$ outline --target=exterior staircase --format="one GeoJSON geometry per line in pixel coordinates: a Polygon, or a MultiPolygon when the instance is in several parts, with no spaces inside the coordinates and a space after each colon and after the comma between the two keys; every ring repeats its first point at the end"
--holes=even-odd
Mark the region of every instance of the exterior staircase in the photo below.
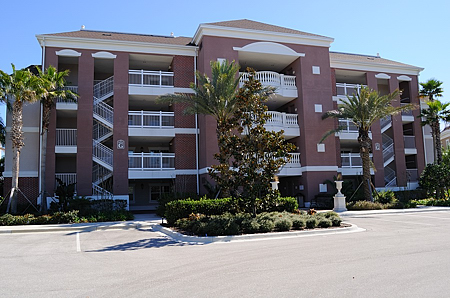
{"type": "Polygon", "coordinates": [[[112,76],[97,83],[94,85],[93,108],[93,117],[94,121],[93,128],[93,159],[94,163],[93,170],[93,177],[92,188],[93,196],[104,198],[113,198],[112,189],[112,184],[108,186],[107,180],[113,177],[113,150],[104,144],[113,136],[113,122],[114,108],[105,102],[114,95],[114,77],[112,76]]]}
{"type": "Polygon", "coordinates": [[[386,187],[392,187],[397,186],[396,171],[388,166],[393,162],[395,158],[394,143],[393,139],[385,133],[388,129],[392,127],[392,119],[390,116],[380,120],[382,137],[382,148],[384,171],[384,179],[386,187]]]}

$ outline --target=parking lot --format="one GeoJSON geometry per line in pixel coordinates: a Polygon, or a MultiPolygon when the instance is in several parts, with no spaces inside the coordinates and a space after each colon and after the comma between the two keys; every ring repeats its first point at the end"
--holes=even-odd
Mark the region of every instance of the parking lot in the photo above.
{"type": "Polygon", "coordinates": [[[203,297],[256,297],[300,297],[448,297],[450,286],[447,281],[450,274],[450,211],[407,214],[346,216],[345,220],[366,229],[365,232],[255,241],[208,244],[201,245],[177,243],[147,228],[139,230],[114,230],[87,232],[8,234],[0,235],[0,267],[3,271],[0,281],[1,297],[178,297],[182,296],[203,297]]]}

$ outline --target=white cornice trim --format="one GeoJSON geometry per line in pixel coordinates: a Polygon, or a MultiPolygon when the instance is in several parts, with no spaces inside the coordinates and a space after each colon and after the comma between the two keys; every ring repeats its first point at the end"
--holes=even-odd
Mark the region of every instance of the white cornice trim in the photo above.
{"type": "Polygon", "coordinates": [[[92,53],[92,57],[94,58],[105,59],[114,59],[118,56],[108,52],[104,51],[100,51],[102,52],[92,53]]]}
{"type": "Polygon", "coordinates": [[[74,57],[80,57],[82,54],[76,51],[69,49],[63,49],[65,50],[55,51],[55,52],[57,56],[74,57]]]}
{"type": "Polygon", "coordinates": [[[337,166],[303,166],[305,167],[301,167],[302,172],[328,172],[330,171],[335,172],[339,169],[338,168],[337,166]]]}
{"type": "Polygon", "coordinates": [[[333,38],[325,37],[296,34],[285,33],[269,31],[254,30],[248,29],[229,27],[217,26],[204,24],[200,24],[193,38],[192,42],[197,45],[198,45],[203,36],[207,35],[214,36],[233,38],[269,41],[288,43],[317,46],[329,47],[334,40],[333,38]]]}
{"type": "Polygon", "coordinates": [[[331,68],[346,69],[357,70],[370,71],[384,73],[384,72],[391,73],[411,75],[419,75],[420,72],[424,70],[424,68],[417,67],[413,66],[406,66],[390,65],[378,63],[368,63],[357,61],[352,61],[336,59],[330,58],[330,64],[331,68]]]}
{"type": "MultiPolygon", "coordinates": [[[[22,169],[19,173],[19,177],[38,177],[38,171],[22,171],[22,169]]],[[[12,177],[12,171],[5,171],[4,173],[3,171],[3,176],[6,177],[12,177]]]]}
{"type": "Polygon", "coordinates": [[[384,73],[378,73],[380,74],[377,74],[374,76],[378,79],[389,79],[392,77],[384,73]]]}
{"type": "Polygon", "coordinates": [[[412,81],[412,78],[409,77],[405,75],[400,75],[402,76],[398,76],[397,79],[399,81],[412,81]]]}
{"type": "Polygon", "coordinates": [[[55,47],[79,49],[87,49],[105,51],[114,51],[131,52],[153,54],[179,55],[188,56],[197,56],[197,51],[198,47],[194,46],[163,44],[140,42],[96,39],[73,37],[46,35],[35,35],[42,47],[55,47]]]}
{"type": "Polygon", "coordinates": [[[278,43],[270,42],[255,42],[246,45],[243,47],[233,47],[233,50],[238,51],[254,53],[273,54],[296,57],[305,57],[305,53],[297,53],[292,49],[284,45],[278,43]]]}

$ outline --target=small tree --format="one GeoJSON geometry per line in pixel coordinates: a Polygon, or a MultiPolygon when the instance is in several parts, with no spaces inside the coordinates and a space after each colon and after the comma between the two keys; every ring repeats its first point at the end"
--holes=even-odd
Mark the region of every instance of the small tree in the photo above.
{"type": "MultiPolygon", "coordinates": [[[[272,194],[271,183],[275,175],[289,159],[289,152],[295,151],[295,145],[286,142],[283,136],[283,131],[278,132],[268,131],[264,128],[264,124],[271,116],[266,113],[268,108],[264,104],[267,100],[269,94],[273,92],[273,88],[263,88],[260,82],[254,78],[255,72],[251,71],[248,79],[240,90],[237,99],[237,110],[232,123],[237,123],[235,129],[237,133],[224,135],[220,142],[221,150],[229,155],[229,159],[217,165],[213,165],[210,174],[221,187],[232,189],[234,194],[241,194],[242,200],[246,209],[256,215],[258,200],[263,200],[272,194]]],[[[214,157],[219,161],[219,154],[214,157]]]]}
{"type": "Polygon", "coordinates": [[[427,191],[428,196],[433,196],[437,199],[441,199],[445,198],[445,194],[448,193],[448,189],[450,186],[450,165],[443,163],[441,164],[428,164],[425,168],[420,177],[419,183],[420,187],[427,191]]]}
{"type": "Polygon", "coordinates": [[[9,75],[0,70],[0,93],[2,101],[12,102],[12,120],[10,136],[11,136],[13,156],[12,171],[12,187],[10,195],[10,199],[11,213],[17,213],[17,193],[19,177],[20,154],[21,150],[24,145],[23,138],[23,130],[22,132],[23,122],[22,113],[24,104],[37,101],[46,91],[42,84],[42,80],[31,73],[29,69],[16,70],[15,66],[12,64],[13,73],[9,75]]]}
{"type": "Polygon", "coordinates": [[[427,101],[427,108],[421,110],[421,114],[417,117],[424,119],[420,122],[422,126],[428,125],[431,127],[434,143],[433,145],[434,149],[435,158],[434,162],[438,164],[442,163],[442,147],[441,140],[440,121],[450,121],[450,110],[448,110],[450,103],[443,103],[438,100],[431,101],[427,101]]]}
{"type": "Polygon", "coordinates": [[[40,171],[41,179],[41,187],[42,191],[41,196],[41,211],[45,213],[47,206],[47,194],[45,190],[46,181],[45,177],[46,159],[47,138],[50,121],[51,112],[55,109],[57,97],[65,101],[70,101],[75,102],[78,95],[69,90],[65,89],[66,84],[65,77],[69,74],[68,70],[60,72],[53,66],[49,66],[45,72],[42,72],[38,67],[39,76],[41,79],[44,87],[46,91],[40,99],[42,106],[42,130],[41,134],[42,140],[41,167],[40,171]]]}
{"type": "MultiPolygon", "coordinates": [[[[366,200],[373,200],[369,185],[371,176],[370,171],[371,166],[370,153],[372,149],[372,141],[369,135],[370,128],[374,122],[386,117],[397,114],[402,111],[414,109],[415,105],[406,105],[398,107],[393,107],[391,102],[396,99],[399,93],[397,90],[390,94],[382,96],[376,91],[365,88],[361,88],[360,93],[352,96],[347,96],[347,99],[343,99],[337,110],[328,111],[321,117],[324,119],[328,118],[349,119],[355,124],[358,129],[358,139],[360,154],[362,160],[363,176],[364,183],[363,184],[364,195],[366,200]]],[[[344,127],[339,127],[328,132],[322,137],[322,141],[331,134],[341,131],[344,127]]]]}

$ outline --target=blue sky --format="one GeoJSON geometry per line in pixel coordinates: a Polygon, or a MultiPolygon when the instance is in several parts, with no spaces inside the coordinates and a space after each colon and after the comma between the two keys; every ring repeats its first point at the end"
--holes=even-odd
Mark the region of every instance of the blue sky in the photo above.
{"type": "MultiPolygon", "coordinates": [[[[233,1],[181,1],[177,0],[167,1],[138,1],[134,0],[124,1],[51,1],[45,0],[37,1],[28,0],[24,1],[6,1],[2,4],[4,29],[1,34],[0,53],[0,69],[10,73],[10,63],[14,63],[18,68],[41,63],[41,49],[35,37],[36,34],[51,33],[80,30],[81,25],[85,25],[87,29],[150,34],[169,35],[172,31],[177,36],[192,36],[200,23],[212,22],[244,18],[336,38],[330,50],[345,52],[375,55],[380,52],[381,57],[425,68],[420,77],[421,82],[433,77],[444,82],[444,101],[450,100],[450,2],[434,0],[424,1],[415,0],[339,1],[334,0],[294,1],[233,1]]],[[[0,112],[0,116],[4,119],[4,107],[0,112]]]]}

